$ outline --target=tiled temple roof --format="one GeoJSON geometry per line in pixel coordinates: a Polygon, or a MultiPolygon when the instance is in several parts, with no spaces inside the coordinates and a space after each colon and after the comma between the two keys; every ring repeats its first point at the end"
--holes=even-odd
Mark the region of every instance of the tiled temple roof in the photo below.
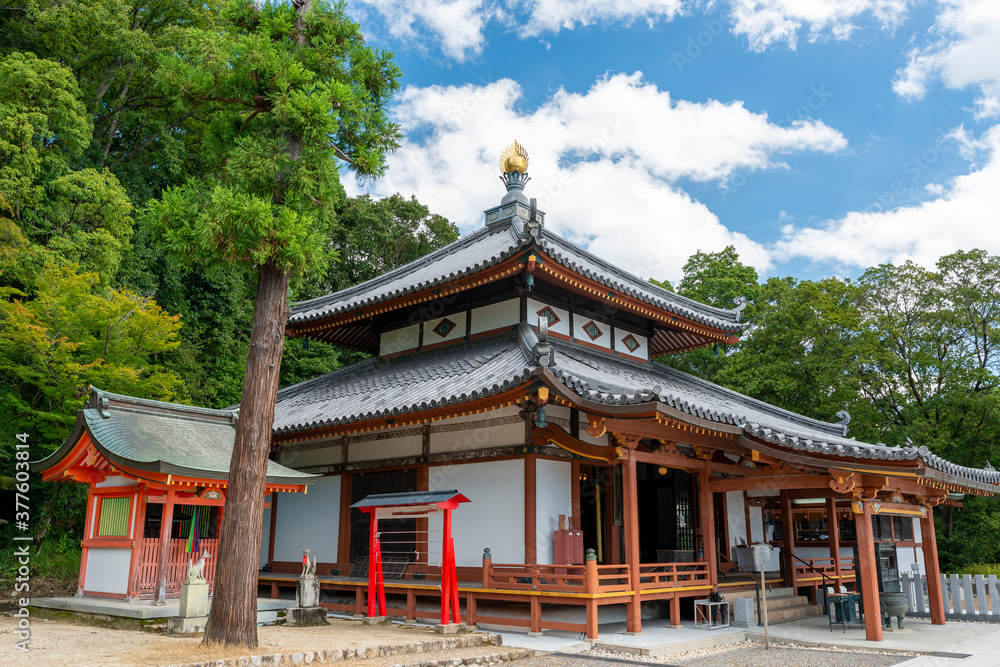
{"type": "Polygon", "coordinates": [[[293,304],[289,323],[294,326],[364,308],[377,303],[445,284],[497,264],[526,248],[532,240],[560,264],[610,288],[672,313],[720,330],[735,332],[741,331],[746,325],[738,321],[738,311],[715,308],[673,293],[620,269],[571,243],[543,227],[537,229],[534,236],[524,233],[524,226],[516,217],[513,222],[482,227],[447,246],[376,278],[332,294],[293,304]]]}
{"type": "MultiPolygon", "coordinates": [[[[532,352],[539,340],[534,329],[523,322],[517,331],[386,361],[374,358],[282,390],[278,396],[275,420],[276,435],[410,414],[444,406],[460,404],[506,391],[540,376],[532,352]]],[[[700,419],[741,427],[745,434],[789,450],[837,456],[853,460],[891,461],[918,460],[929,468],[954,477],[992,485],[1000,484],[1000,471],[957,466],[919,446],[900,447],[866,443],[844,437],[844,425],[805,417],[738,393],[655,362],[641,363],[586,348],[571,342],[548,339],[554,351],[547,369],[570,391],[585,400],[610,406],[658,402],[700,419]]]]}
{"type": "MultiPolygon", "coordinates": [[[[77,424],[73,434],[58,450],[45,459],[32,464],[33,470],[43,471],[62,459],[75,445],[82,430],[88,432],[96,449],[112,463],[139,470],[183,476],[213,479],[227,479],[233,450],[237,410],[214,410],[118,395],[93,388],[87,406],[78,412],[77,424]]],[[[278,485],[296,485],[313,483],[318,476],[294,470],[268,460],[267,483],[278,485]]]]}

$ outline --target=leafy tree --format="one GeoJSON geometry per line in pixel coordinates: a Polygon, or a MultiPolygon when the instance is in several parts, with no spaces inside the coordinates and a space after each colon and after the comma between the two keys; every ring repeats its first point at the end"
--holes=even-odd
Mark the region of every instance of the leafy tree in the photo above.
{"type": "Polygon", "coordinates": [[[175,57],[163,60],[156,77],[174,99],[176,112],[192,111],[205,117],[206,174],[165,192],[159,200],[150,203],[145,219],[155,238],[180,261],[218,266],[243,265],[257,271],[257,291],[240,413],[237,427],[221,536],[214,599],[204,641],[256,646],[256,571],[260,540],[266,467],[283,346],[290,275],[324,269],[329,257],[325,241],[333,226],[336,202],[342,196],[335,159],[341,159],[360,174],[375,175],[383,170],[385,151],[396,148],[400,131],[386,119],[384,104],[397,88],[399,74],[390,54],[365,48],[358,26],[346,17],[343,5],[297,0],[290,5],[257,5],[238,0],[229,4],[216,31],[191,30],[175,57]]]}
{"type": "MultiPolygon", "coordinates": [[[[738,298],[746,299],[746,307],[741,313],[743,321],[752,322],[757,310],[756,303],[760,289],[757,272],[754,268],[742,263],[734,246],[727,246],[724,250],[714,253],[695,252],[683,266],[683,277],[676,287],[676,292],[681,295],[718,308],[730,309],[735,306],[734,300],[738,298]]],[[[724,349],[720,344],[711,347],[681,353],[661,358],[662,362],[711,381],[727,365],[729,357],[738,347],[734,346],[724,349]]],[[[673,291],[669,283],[653,282],[673,291]]]]}
{"type": "Polygon", "coordinates": [[[347,199],[338,209],[338,225],[332,240],[341,261],[331,265],[324,282],[311,285],[323,293],[335,291],[375,278],[394,268],[405,264],[458,239],[458,227],[442,216],[432,213],[413,196],[408,200],[398,194],[379,200],[373,200],[368,195],[347,199]]]}

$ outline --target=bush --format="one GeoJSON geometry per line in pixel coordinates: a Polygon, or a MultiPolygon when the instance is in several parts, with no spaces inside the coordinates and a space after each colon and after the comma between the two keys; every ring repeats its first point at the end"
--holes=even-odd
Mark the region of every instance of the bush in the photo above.
{"type": "Polygon", "coordinates": [[[1000,577],[1000,563],[974,563],[959,569],[956,574],[982,575],[986,576],[993,575],[1000,577]]]}

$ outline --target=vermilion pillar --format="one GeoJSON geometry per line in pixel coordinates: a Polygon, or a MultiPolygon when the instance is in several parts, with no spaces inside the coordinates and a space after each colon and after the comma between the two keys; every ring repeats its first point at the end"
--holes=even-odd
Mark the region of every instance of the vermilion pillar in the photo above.
{"type": "Polygon", "coordinates": [[[855,513],[855,520],[859,561],[858,566],[861,581],[859,583],[862,596],[866,638],[871,641],[883,641],[883,633],[877,577],[871,509],[867,502],[861,501],[861,513],[855,513]]]}
{"type": "Polygon", "coordinates": [[[633,451],[629,450],[627,459],[622,462],[623,497],[624,505],[625,555],[629,567],[630,587],[634,594],[631,602],[626,605],[627,621],[627,631],[634,633],[641,632],[640,566],[639,549],[638,519],[637,482],[636,462],[633,455],[633,451]]]}
{"type": "Polygon", "coordinates": [[[175,496],[175,491],[171,489],[167,491],[161,519],[159,557],[157,571],[157,590],[155,604],[159,605],[165,603],[165,592],[169,553],[169,546],[172,530],[172,521],[174,512],[175,496]]]}
{"type": "Polygon", "coordinates": [[[839,586],[841,582],[841,565],[840,546],[839,523],[835,498],[827,498],[827,512],[828,536],[831,558],[833,562],[835,578],[839,586]]]}
{"type": "Polygon", "coordinates": [[[921,535],[925,569],[928,583],[929,607],[932,624],[945,625],[945,610],[938,558],[933,510],[928,508],[927,514],[920,519],[921,535]]]}
{"type": "Polygon", "coordinates": [[[715,529],[713,496],[709,485],[711,473],[706,469],[700,471],[699,484],[699,509],[701,533],[703,537],[704,558],[707,563],[710,584],[714,585],[718,583],[718,560],[715,529]]]}

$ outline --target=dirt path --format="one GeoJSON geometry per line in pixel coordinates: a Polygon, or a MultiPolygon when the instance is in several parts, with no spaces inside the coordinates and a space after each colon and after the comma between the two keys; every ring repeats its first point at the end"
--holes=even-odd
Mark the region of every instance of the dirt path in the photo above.
{"type": "Polygon", "coordinates": [[[331,626],[312,628],[290,628],[283,626],[267,626],[258,628],[259,646],[254,650],[207,650],[200,645],[200,638],[174,637],[158,633],[98,628],[86,625],[36,618],[31,621],[30,653],[25,653],[14,646],[17,641],[15,620],[7,616],[0,618],[0,665],[77,666],[137,666],[147,667],[187,663],[257,654],[268,654],[420,643],[442,638],[429,627],[393,625],[381,626],[364,626],[358,621],[330,618],[331,626]]]}

